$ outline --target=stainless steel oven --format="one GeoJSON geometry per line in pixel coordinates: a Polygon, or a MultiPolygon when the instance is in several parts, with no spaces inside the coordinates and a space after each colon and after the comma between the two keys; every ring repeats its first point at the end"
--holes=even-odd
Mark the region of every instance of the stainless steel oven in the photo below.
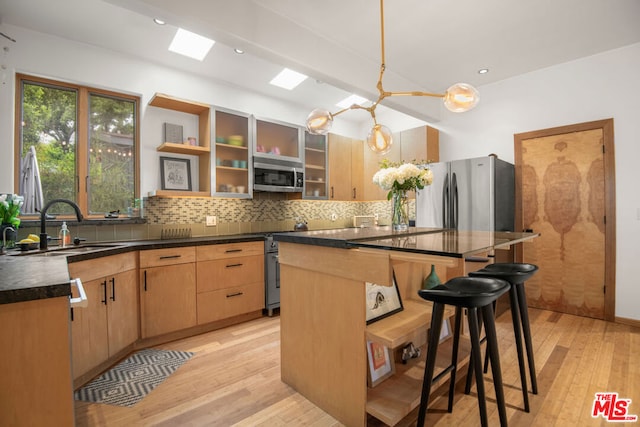
{"type": "Polygon", "coordinates": [[[273,316],[273,310],[280,307],[280,268],[278,260],[278,242],[273,240],[273,236],[269,234],[265,236],[265,305],[269,316],[273,316]]]}

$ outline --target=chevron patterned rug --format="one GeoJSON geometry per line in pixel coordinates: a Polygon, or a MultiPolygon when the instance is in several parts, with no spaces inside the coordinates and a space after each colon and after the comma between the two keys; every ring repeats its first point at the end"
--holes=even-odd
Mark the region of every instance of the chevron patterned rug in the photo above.
{"type": "Polygon", "coordinates": [[[129,407],[133,406],[159,385],[195,354],[191,352],[171,351],[151,349],[145,349],[134,354],[75,392],[74,396],[76,400],[129,407]]]}

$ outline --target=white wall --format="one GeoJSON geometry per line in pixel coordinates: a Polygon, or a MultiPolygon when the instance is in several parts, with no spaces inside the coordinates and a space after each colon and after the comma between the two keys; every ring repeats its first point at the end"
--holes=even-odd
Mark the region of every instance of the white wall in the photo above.
{"type": "Polygon", "coordinates": [[[610,118],[614,119],[616,195],[616,316],[640,320],[640,286],[635,267],[639,260],[640,222],[640,111],[639,91],[640,85],[640,43],[627,47],[530,73],[479,88],[481,101],[477,108],[465,114],[443,114],[443,121],[434,125],[440,129],[440,159],[444,161],[496,153],[500,158],[512,162],[514,158],[513,134],[559,126],[610,118]]]}

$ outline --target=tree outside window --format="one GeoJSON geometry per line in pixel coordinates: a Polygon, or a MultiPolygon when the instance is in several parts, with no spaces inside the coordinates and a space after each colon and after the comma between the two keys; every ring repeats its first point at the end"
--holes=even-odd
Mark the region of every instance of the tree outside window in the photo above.
{"type": "MultiPolygon", "coordinates": [[[[26,76],[18,75],[19,99],[21,114],[18,139],[20,158],[17,162],[21,180],[27,176],[30,168],[23,161],[32,146],[35,148],[44,202],[57,198],[65,198],[76,202],[85,215],[102,215],[107,212],[116,211],[125,212],[133,203],[139,187],[137,173],[138,107],[139,101],[137,97],[26,76]]],[[[71,208],[64,204],[53,205],[54,214],[72,214],[71,208]]]]}

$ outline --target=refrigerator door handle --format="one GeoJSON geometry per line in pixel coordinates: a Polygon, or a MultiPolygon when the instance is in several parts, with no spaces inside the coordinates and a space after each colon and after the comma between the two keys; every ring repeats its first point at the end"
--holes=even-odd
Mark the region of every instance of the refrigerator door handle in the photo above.
{"type": "Polygon", "coordinates": [[[459,212],[458,199],[458,195],[457,178],[455,173],[452,173],[452,221],[451,228],[457,229],[458,227],[459,212]]]}
{"type": "Polygon", "coordinates": [[[450,217],[449,210],[449,181],[448,175],[444,181],[442,200],[442,214],[443,218],[442,223],[444,228],[449,228],[450,217]]]}

